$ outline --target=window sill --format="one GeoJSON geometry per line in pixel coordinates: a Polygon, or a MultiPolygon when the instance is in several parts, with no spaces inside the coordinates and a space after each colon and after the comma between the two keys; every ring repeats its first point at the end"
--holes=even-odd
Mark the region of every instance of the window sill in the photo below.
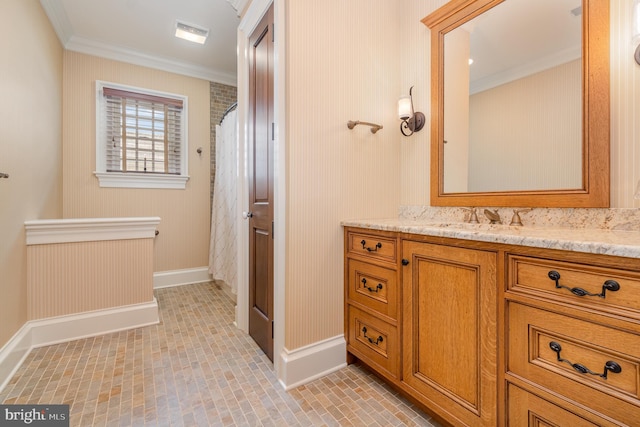
{"type": "Polygon", "coordinates": [[[186,189],[186,183],[189,179],[189,176],[167,175],[121,173],[113,172],[94,172],[99,182],[100,187],[113,188],[132,188],[155,189],[186,189]]]}

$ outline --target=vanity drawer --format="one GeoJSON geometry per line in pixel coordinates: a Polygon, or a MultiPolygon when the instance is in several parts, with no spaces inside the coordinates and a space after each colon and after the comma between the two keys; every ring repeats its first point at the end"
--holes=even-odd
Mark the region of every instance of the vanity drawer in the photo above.
{"type": "Polygon", "coordinates": [[[586,307],[619,314],[620,309],[634,311],[633,316],[640,318],[640,272],[603,268],[589,265],[511,255],[508,256],[509,268],[508,289],[512,291],[533,294],[557,301],[562,301],[573,305],[586,307]]]}
{"type": "Polygon", "coordinates": [[[389,375],[397,378],[398,374],[399,350],[399,345],[397,329],[391,325],[354,307],[349,305],[348,350],[366,363],[371,365],[378,370],[383,370],[389,375]]]}
{"type": "Polygon", "coordinates": [[[348,254],[357,254],[376,259],[387,261],[395,264],[398,258],[397,243],[395,238],[381,236],[374,233],[369,234],[349,231],[347,235],[347,250],[348,254]]]}
{"type": "Polygon", "coordinates": [[[612,328],[602,324],[592,323],[576,318],[516,303],[510,303],[508,307],[508,347],[507,369],[509,373],[526,379],[600,413],[630,424],[636,423],[640,418],[640,335],[612,328]]]}
{"type": "Polygon", "coordinates": [[[587,419],[569,410],[556,405],[524,390],[510,383],[507,390],[508,400],[507,417],[509,427],[551,427],[560,426],[583,427],[610,426],[617,425],[591,414],[587,414],[592,420],[587,419]]]}
{"type": "Polygon", "coordinates": [[[351,302],[356,302],[374,310],[397,321],[398,290],[397,273],[395,270],[390,269],[353,259],[348,259],[348,297],[351,302]]]}

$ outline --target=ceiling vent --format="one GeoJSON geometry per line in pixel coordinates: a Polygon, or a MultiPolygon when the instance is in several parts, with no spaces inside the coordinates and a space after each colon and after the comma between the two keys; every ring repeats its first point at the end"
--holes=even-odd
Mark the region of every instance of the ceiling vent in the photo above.
{"type": "Polygon", "coordinates": [[[176,27],[175,36],[195,43],[204,44],[206,40],[210,30],[204,28],[178,21],[176,21],[176,27]]]}

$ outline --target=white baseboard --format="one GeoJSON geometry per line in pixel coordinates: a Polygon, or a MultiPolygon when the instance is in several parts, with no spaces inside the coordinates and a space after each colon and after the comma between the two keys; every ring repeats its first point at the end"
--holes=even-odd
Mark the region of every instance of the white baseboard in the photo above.
{"type": "Polygon", "coordinates": [[[146,326],[159,323],[158,305],[155,297],[152,302],[70,315],[27,322],[31,325],[32,348],[34,348],[100,335],[146,326]]]}
{"type": "Polygon", "coordinates": [[[31,350],[31,329],[26,322],[0,350],[0,391],[2,391],[6,385],[16,372],[21,365],[31,350]]]}
{"type": "Polygon", "coordinates": [[[290,390],[338,370],[346,366],[346,342],[343,335],[340,335],[291,351],[284,349],[281,354],[281,371],[279,374],[279,380],[281,384],[286,390],[290,390]]]}
{"type": "Polygon", "coordinates": [[[0,349],[0,391],[4,388],[32,349],[54,344],[146,326],[159,323],[158,305],[155,297],[152,302],[109,309],[29,321],[0,349]]]}
{"type": "Polygon", "coordinates": [[[158,272],[154,273],[153,284],[154,289],[198,283],[206,282],[211,280],[211,276],[208,271],[208,267],[200,267],[200,268],[166,271],[158,272]]]}

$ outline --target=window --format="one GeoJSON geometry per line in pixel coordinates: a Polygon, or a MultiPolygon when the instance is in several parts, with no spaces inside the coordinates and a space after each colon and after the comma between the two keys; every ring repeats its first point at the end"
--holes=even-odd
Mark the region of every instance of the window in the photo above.
{"type": "Polygon", "coordinates": [[[188,179],[186,172],[187,168],[186,114],[186,97],[134,88],[103,82],[97,82],[97,115],[96,174],[102,187],[159,188],[184,188],[188,179]]]}

